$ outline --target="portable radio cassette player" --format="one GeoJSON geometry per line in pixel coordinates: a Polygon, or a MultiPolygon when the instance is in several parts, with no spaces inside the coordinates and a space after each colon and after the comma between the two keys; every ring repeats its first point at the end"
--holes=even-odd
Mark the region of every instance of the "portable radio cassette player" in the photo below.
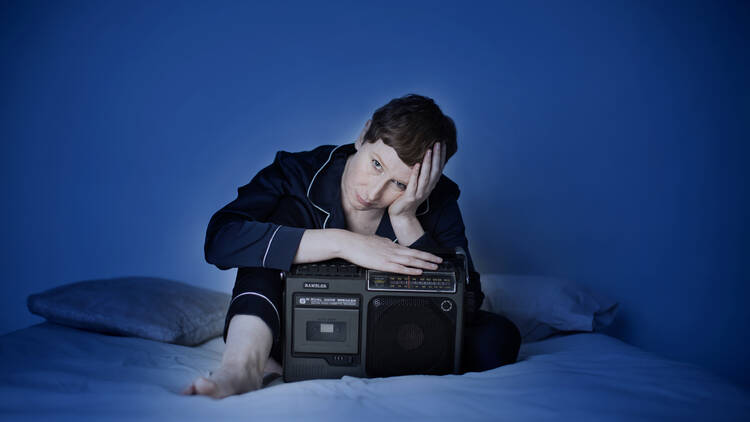
{"type": "Polygon", "coordinates": [[[284,272],[284,340],[283,377],[285,382],[322,378],[339,378],[345,375],[365,378],[418,374],[440,375],[459,372],[460,368],[463,333],[464,291],[468,273],[467,259],[463,249],[459,246],[454,250],[428,251],[444,259],[436,270],[425,270],[418,276],[385,272],[363,268],[341,259],[337,259],[310,264],[293,265],[290,272],[284,272]]]}

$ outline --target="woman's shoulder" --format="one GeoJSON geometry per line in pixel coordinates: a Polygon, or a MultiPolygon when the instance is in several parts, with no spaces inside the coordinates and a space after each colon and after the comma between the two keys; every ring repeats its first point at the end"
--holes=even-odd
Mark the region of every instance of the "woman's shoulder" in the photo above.
{"type": "Polygon", "coordinates": [[[335,145],[321,145],[310,150],[296,151],[279,150],[276,154],[273,165],[278,167],[288,179],[300,179],[300,181],[309,181],[320,168],[325,164],[331,153],[337,146],[335,145]]]}
{"type": "Polygon", "coordinates": [[[341,149],[342,145],[333,145],[328,144],[321,145],[309,150],[295,151],[279,150],[276,154],[275,161],[284,168],[299,169],[305,170],[305,173],[315,172],[323,166],[326,162],[330,160],[335,150],[341,149]]]}
{"type": "Polygon", "coordinates": [[[441,204],[450,201],[456,201],[460,195],[460,189],[457,183],[456,183],[443,173],[430,195],[431,200],[441,204]]]}
{"type": "Polygon", "coordinates": [[[276,155],[276,159],[286,164],[287,163],[313,164],[328,156],[333,149],[336,148],[336,145],[321,145],[309,150],[294,151],[282,150],[277,151],[276,155]]]}
{"type": "Polygon", "coordinates": [[[457,184],[447,176],[442,174],[435,187],[430,194],[427,201],[419,206],[417,210],[417,216],[422,216],[428,219],[441,217],[446,207],[458,207],[457,201],[460,194],[460,190],[457,184]]]}

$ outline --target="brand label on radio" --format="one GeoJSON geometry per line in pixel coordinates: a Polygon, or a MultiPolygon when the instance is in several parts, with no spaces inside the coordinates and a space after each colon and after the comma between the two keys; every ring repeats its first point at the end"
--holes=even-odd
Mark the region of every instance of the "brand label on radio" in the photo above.
{"type": "Polygon", "coordinates": [[[306,296],[297,296],[297,303],[300,305],[308,305],[330,307],[359,307],[359,298],[353,297],[340,297],[306,296]]]}
{"type": "Polygon", "coordinates": [[[329,287],[329,283],[325,282],[304,282],[304,288],[319,289],[328,289],[329,287]]]}

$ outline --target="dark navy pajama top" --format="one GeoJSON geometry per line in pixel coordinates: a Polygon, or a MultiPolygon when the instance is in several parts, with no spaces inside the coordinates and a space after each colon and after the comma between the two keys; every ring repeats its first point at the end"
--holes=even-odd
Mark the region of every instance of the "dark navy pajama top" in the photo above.
{"type": "MultiPolygon", "coordinates": [[[[294,152],[278,151],[272,164],[264,168],[247,184],[238,188],[237,198],[216,212],[209,221],[204,248],[206,261],[222,270],[241,267],[257,267],[289,271],[305,229],[347,228],[340,194],[341,179],[348,156],[356,152],[354,143],[339,145],[322,145],[310,151],[294,152]],[[285,195],[292,196],[303,204],[304,212],[299,213],[299,220],[294,226],[278,224],[269,220],[280,198],[285,195]]],[[[417,209],[416,215],[425,233],[408,247],[423,250],[461,246],[468,256],[469,282],[466,288],[468,312],[478,310],[485,296],[481,291],[480,274],[475,270],[468,246],[464,225],[457,201],[460,191],[456,183],[443,174],[429,196],[417,209]]],[[[375,234],[398,242],[386,210],[375,234]]]]}

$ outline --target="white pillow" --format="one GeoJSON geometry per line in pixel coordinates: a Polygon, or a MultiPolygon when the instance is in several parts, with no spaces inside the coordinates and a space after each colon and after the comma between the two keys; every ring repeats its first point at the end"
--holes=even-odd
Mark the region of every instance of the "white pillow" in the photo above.
{"type": "Polygon", "coordinates": [[[616,314],[619,304],[603,295],[568,280],[554,277],[489,273],[481,273],[482,290],[485,294],[485,299],[481,309],[507,316],[520,330],[523,342],[529,342],[543,339],[560,332],[583,331],[594,332],[611,324],[616,314]]]}

